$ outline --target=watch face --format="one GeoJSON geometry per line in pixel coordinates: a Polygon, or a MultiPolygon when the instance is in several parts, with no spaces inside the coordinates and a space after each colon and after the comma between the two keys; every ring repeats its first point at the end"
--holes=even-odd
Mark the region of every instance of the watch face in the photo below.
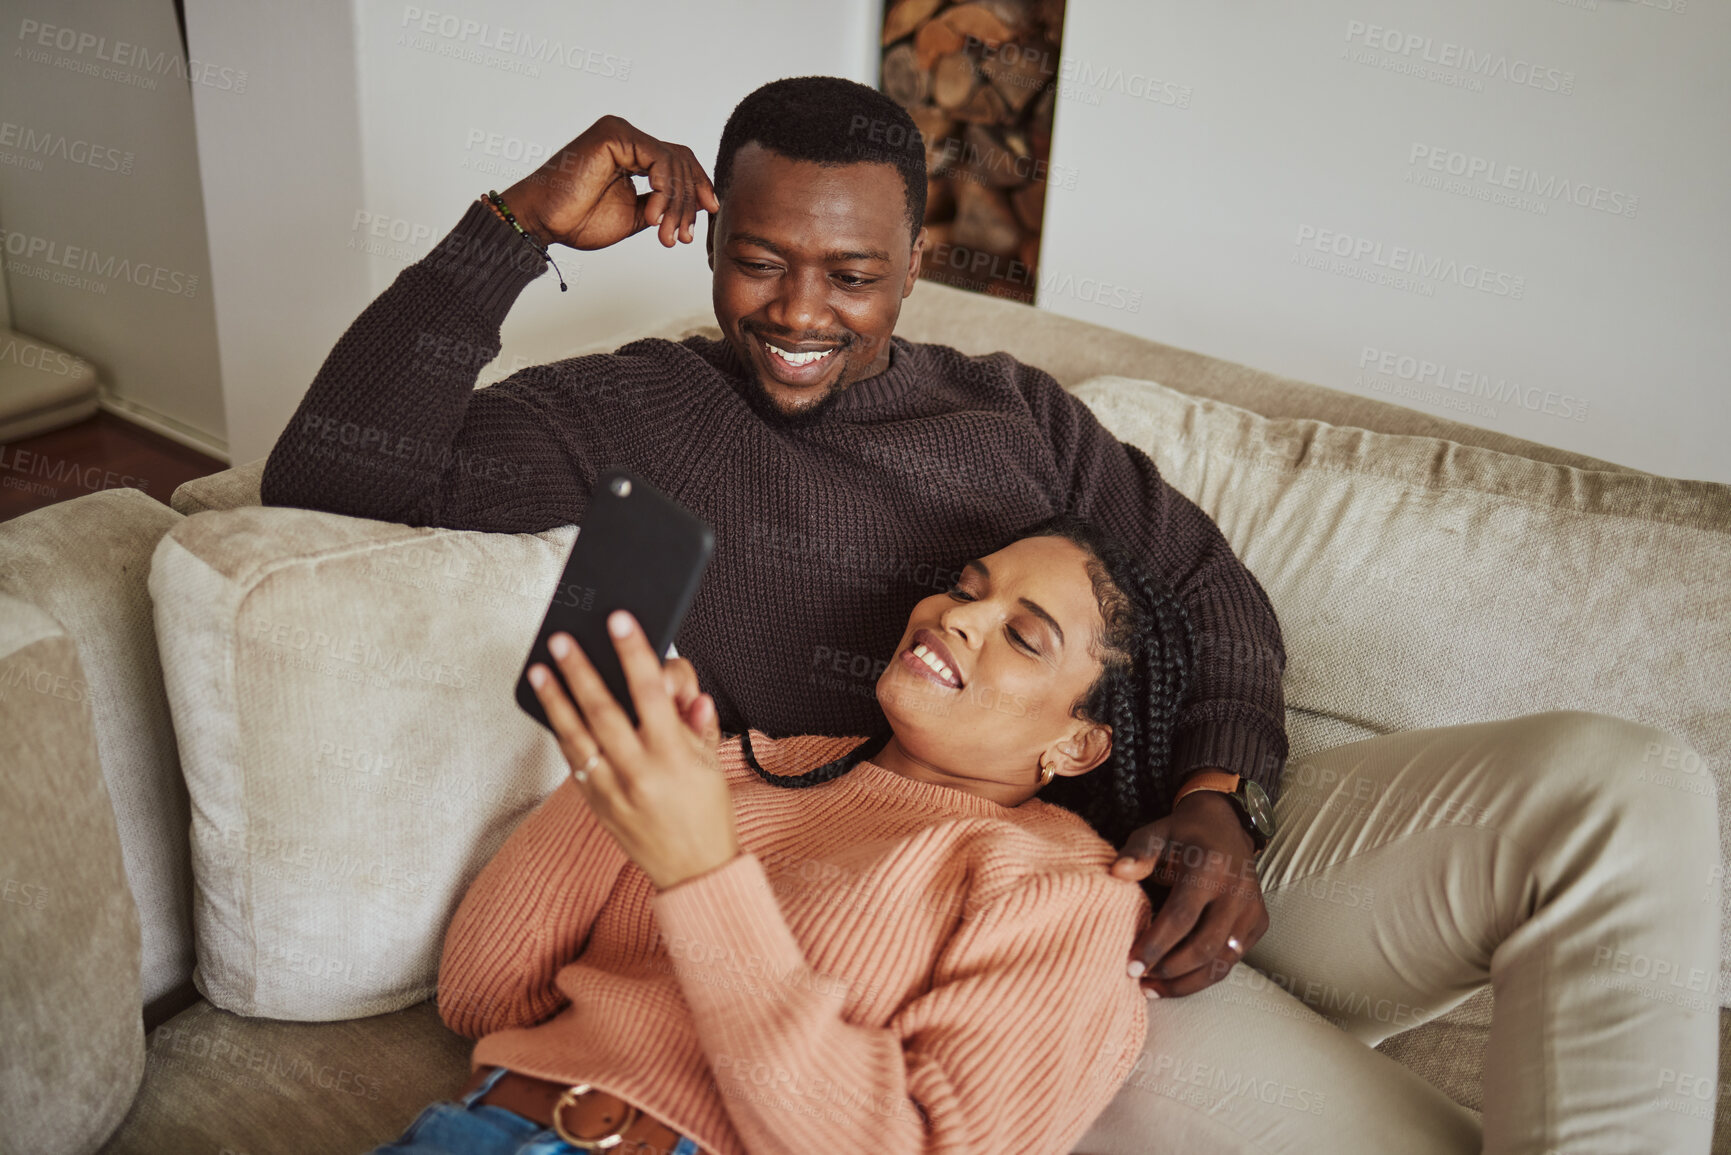
{"type": "Polygon", "coordinates": [[[1245,803],[1247,813],[1255,830],[1265,838],[1272,837],[1274,827],[1271,802],[1264,788],[1254,781],[1245,780],[1242,789],[1242,797],[1245,803]]]}

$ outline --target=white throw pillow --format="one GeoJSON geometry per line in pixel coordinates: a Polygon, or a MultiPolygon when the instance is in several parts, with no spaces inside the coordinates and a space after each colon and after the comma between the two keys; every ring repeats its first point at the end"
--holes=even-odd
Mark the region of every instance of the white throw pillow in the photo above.
{"type": "Polygon", "coordinates": [[[513,699],[515,681],[576,534],[572,525],[523,536],[418,528],[292,508],[256,506],[194,515],[158,543],[149,577],[163,670],[192,808],[196,986],[213,1004],[238,1014],[307,1021],[347,1020],[408,1007],[434,995],[443,931],[468,885],[515,825],[557,785],[567,768],[555,742],[513,699]]]}

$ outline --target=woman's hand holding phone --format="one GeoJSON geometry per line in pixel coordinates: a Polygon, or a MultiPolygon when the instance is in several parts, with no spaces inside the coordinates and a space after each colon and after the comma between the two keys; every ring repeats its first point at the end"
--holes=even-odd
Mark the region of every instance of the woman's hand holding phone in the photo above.
{"type": "Polygon", "coordinates": [[[563,631],[549,639],[555,662],[576,699],[575,706],[545,666],[536,663],[528,676],[555,732],[577,785],[602,825],[660,890],[723,865],[740,853],[729,792],[718,761],[719,721],[712,697],[700,691],[694,668],[683,658],[672,659],[664,667],[635,619],[623,609],[608,616],[608,630],[620,659],[640,723],[635,729],[579,646],[563,631]]]}

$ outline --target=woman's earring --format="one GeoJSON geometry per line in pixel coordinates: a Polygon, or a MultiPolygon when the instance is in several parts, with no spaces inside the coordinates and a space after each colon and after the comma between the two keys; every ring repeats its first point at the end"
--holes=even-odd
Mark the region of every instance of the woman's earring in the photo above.
{"type": "Polygon", "coordinates": [[[1055,775],[1055,769],[1049,766],[1042,760],[1040,764],[1040,780],[1039,784],[1041,788],[1049,785],[1055,775]]]}

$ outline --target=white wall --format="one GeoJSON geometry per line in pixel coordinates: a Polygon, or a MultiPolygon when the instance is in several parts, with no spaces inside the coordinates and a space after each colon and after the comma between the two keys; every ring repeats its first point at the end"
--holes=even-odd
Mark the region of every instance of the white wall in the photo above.
{"type": "Polygon", "coordinates": [[[0,0],[4,63],[0,70],[0,224],[12,328],[55,344],[95,364],[104,385],[104,404],[187,444],[224,456],[224,414],[217,362],[211,284],[189,88],[222,84],[221,73],[206,73],[184,58],[171,0],[119,4],[90,0],[0,0]]]}
{"type": "Polygon", "coordinates": [[[1075,170],[1074,186],[1050,191],[1039,300],[1043,307],[1241,362],[1654,472],[1730,483],[1731,237],[1724,192],[1731,184],[1731,7],[1694,0],[1469,0],[1453,5],[1355,0],[1210,4],[1142,0],[1068,7],[1053,163],[1075,170]]]}
{"type": "Polygon", "coordinates": [[[198,87],[194,91],[201,175],[205,197],[231,461],[240,465],[266,456],[336,340],[376,292],[367,271],[343,245],[353,206],[363,200],[353,17],[348,0],[300,0],[294,5],[220,0],[187,0],[186,15],[190,54],[247,72],[248,84],[242,96],[198,87]]]}
{"type": "MultiPolygon", "coordinates": [[[[1474,0],[1452,7],[1351,3],[1202,5],[1144,0],[1070,5],[1053,163],[1069,183],[1050,190],[1040,304],[1183,346],[1657,472],[1731,482],[1731,458],[1717,444],[1731,426],[1726,380],[1731,233],[1713,202],[1731,178],[1731,70],[1716,66],[1731,38],[1731,12],[1693,0],[1474,0]],[[1586,189],[1587,207],[1539,196],[1543,211],[1473,199],[1496,190],[1477,178],[1461,194],[1424,185],[1474,156],[1586,189]],[[1498,74],[1464,87],[1368,64],[1347,31],[1371,23],[1401,32],[1398,68],[1458,50],[1489,57],[1498,74]],[[1416,266],[1403,285],[1354,279],[1405,262],[1416,266]],[[1445,171],[1433,173],[1415,147],[1433,148],[1445,171]]],[[[708,166],[730,107],[756,85],[784,74],[831,73],[875,81],[877,0],[735,4],[671,0],[647,8],[610,2],[315,0],[296,6],[188,0],[192,56],[248,71],[245,94],[194,86],[230,440],[240,463],[265,455],[343,327],[487,187],[503,188],[606,111],[691,147],[708,166]],[[561,53],[525,57],[523,41],[561,53]]],[[[698,244],[669,252],[642,235],[606,252],[560,255],[570,293],[545,276],[527,290],[505,326],[505,350],[484,381],[651,318],[708,307],[709,279],[698,244]]]]}
{"type": "MultiPolygon", "coordinates": [[[[476,194],[509,185],[603,114],[619,114],[647,131],[690,146],[709,168],[728,112],[752,88],[783,75],[824,72],[876,83],[876,0],[776,1],[745,6],[674,0],[655,6],[545,0],[405,4],[394,0],[326,0],[295,6],[189,0],[188,23],[193,55],[241,62],[254,76],[244,104],[199,98],[200,163],[208,196],[225,383],[236,462],[266,456],[332,345],[369,301],[452,227],[476,194]]],[[[504,327],[505,349],[482,380],[549,359],[641,320],[707,307],[711,290],[699,241],[668,252],[646,233],[604,252],[554,254],[571,289],[562,294],[550,273],[526,290],[504,327]]]]}

